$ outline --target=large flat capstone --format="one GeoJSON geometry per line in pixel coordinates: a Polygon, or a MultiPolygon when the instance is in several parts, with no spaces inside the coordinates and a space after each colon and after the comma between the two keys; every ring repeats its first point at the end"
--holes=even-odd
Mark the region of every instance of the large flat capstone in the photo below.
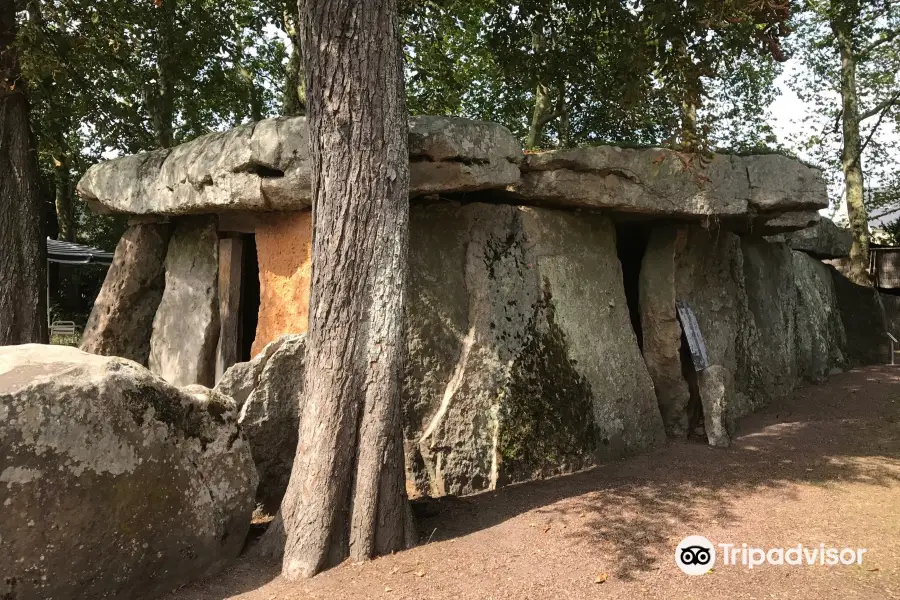
{"type": "Polygon", "coordinates": [[[112,600],[151,598],[222,569],[241,552],[250,523],[257,478],[249,448],[238,429],[233,401],[199,386],[178,390],[133,361],[89,354],[70,347],[28,345],[0,348],[0,560],[0,597],[19,600],[53,598],[104,598],[112,600]]]}
{"type": "MultiPolygon", "coordinates": [[[[270,119],[238,127],[227,132],[210,134],[171,149],[163,149],[99,163],[91,167],[78,184],[79,193],[95,211],[140,214],[189,214],[255,210],[303,210],[311,205],[311,163],[308,152],[308,132],[305,117],[270,119]]],[[[443,192],[463,192],[487,189],[501,189],[516,182],[519,177],[518,163],[522,160],[521,146],[507,129],[498,124],[457,118],[420,116],[410,119],[409,147],[411,166],[410,195],[443,192]]]]}
{"type": "Polygon", "coordinates": [[[759,214],[820,209],[828,206],[825,184],[821,172],[794,159],[779,155],[738,156],[716,155],[709,157],[686,154],[660,148],[630,149],[607,146],[597,146],[532,154],[526,157],[521,181],[510,189],[519,199],[565,207],[596,208],[628,213],[680,217],[756,218],[759,214]]]}

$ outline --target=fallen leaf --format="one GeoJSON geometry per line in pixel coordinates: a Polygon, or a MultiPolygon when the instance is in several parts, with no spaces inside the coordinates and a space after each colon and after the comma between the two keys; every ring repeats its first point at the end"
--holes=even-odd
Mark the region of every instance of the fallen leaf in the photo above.
{"type": "Polygon", "coordinates": [[[420,569],[415,572],[415,575],[420,578],[425,576],[425,573],[423,569],[420,569]]]}
{"type": "Polygon", "coordinates": [[[543,534],[544,532],[545,534],[551,529],[551,525],[547,525],[543,530],[543,534]]]}
{"type": "Polygon", "coordinates": [[[609,577],[607,573],[602,573],[598,574],[595,580],[595,584],[600,584],[604,583],[608,580],[608,576],[609,577]]]}
{"type": "Polygon", "coordinates": [[[395,574],[399,571],[399,567],[398,566],[394,566],[392,570],[390,572],[391,575],[395,574]]]}
{"type": "Polygon", "coordinates": [[[391,592],[393,591],[392,588],[388,587],[385,587],[385,593],[391,592]]]}

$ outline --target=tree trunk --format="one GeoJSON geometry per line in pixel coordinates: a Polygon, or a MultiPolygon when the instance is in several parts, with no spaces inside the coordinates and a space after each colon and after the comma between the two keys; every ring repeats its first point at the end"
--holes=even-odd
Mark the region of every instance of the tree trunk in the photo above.
{"type": "Polygon", "coordinates": [[[544,128],[551,119],[552,108],[549,94],[547,88],[542,84],[538,82],[535,95],[535,100],[531,123],[525,145],[527,150],[537,149],[540,144],[544,128]]]}
{"type": "Polygon", "coordinates": [[[313,201],[312,276],[305,384],[307,401],[301,417],[298,448],[279,523],[273,524],[262,545],[276,545],[284,532],[283,575],[289,580],[310,576],[349,557],[357,561],[408,547],[414,540],[414,529],[406,495],[400,412],[401,377],[405,359],[404,305],[407,276],[408,219],[408,171],[407,118],[396,0],[309,0],[301,2],[302,30],[308,99],[313,201]]]}
{"type": "Polygon", "coordinates": [[[55,205],[58,227],[57,239],[71,242],[75,242],[75,223],[69,160],[65,153],[61,153],[54,158],[55,205]]]}
{"type": "Polygon", "coordinates": [[[282,116],[298,116],[306,114],[306,98],[300,40],[297,30],[297,20],[290,6],[287,6],[283,14],[283,27],[291,43],[291,52],[285,70],[285,86],[282,101],[282,116]]]}
{"type": "Polygon", "coordinates": [[[174,114],[174,94],[173,65],[175,61],[173,35],[175,35],[176,15],[176,0],[159,0],[156,7],[160,11],[158,32],[159,40],[159,46],[157,60],[157,76],[156,89],[150,104],[151,114],[158,145],[162,148],[168,148],[174,146],[174,134],[173,130],[174,114]]]}
{"type": "Polygon", "coordinates": [[[859,106],[856,78],[856,70],[857,66],[852,37],[852,26],[847,18],[841,16],[832,23],[840,51],[841,59],[841,79],[843,142],[842,161],[848,217],[853,240],[850,252],[850,267],[849,278],[856,283],[862,285],[870,285],[869,264],[869,238],[867,210],[864,201],[864,179],[862,167],[859,106]]]}
{"type": "Polygon", "coordinates": [[[16,4],[10,0],[0,0],[0,238],[4,246],[0,254],[0,345],[47,342],[46,303],[46,247],[43,229],[42,208],[39,191],[37,159],[29,126],[29,111],[24,82],[21,78],[16,47],[16,4]]]}

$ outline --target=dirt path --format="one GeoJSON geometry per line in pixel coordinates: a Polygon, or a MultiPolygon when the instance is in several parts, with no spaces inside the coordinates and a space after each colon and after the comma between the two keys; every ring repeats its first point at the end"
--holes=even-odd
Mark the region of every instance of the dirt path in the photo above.
{"type": "Polygon", "coordinates": [[[345,564],[306,582],[291,586],[277,577],[278,566],[244,558],[226,574],[167,596],[167,600],[271,600],[311,598],[662,598],[829,599],[833,598],[900,599],[900,368],[880,367],[854,371],[831,378],[826,384],[804,388],[791,398],[745,420],[732,449],[716,451],[699,444],[673,443],[660,450],[576,475],[505,488],[499,492],[445,502],[439,515],[419,520],[426,545],[364,564],[345,564]],[[684,536],[702,534],[715,543],[734,543],[766,548],[827,545],[868,549],[860,566],[764,566],[753,569],[718,565],[710,574],[689,578],[673,564],[674,548],[684,536]],[[608,574],[606,583],[596,583],[599,574],[608,574]]]}

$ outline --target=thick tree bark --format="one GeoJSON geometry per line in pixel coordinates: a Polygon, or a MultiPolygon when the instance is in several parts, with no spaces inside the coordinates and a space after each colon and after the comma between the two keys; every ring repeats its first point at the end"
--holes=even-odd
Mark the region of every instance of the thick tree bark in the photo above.
{"type": "Polygon", "coordinates": [[[16,37],[16,8],[12,0],[0,0],[0,238],[4,247],[0,251],[0,345],[47,342],[46,303],[46,254],[39,191],[37,160],[29,125],[29,108],[25,90],[25,82],[21,79],[17,54],[14,44],[16,37]]]}
{"type": "Polygon", "coordinates": [[[286,533],[282,574],[290,580],[310,576],[349,557],[357,561],[410,546],[414,530],[406,496],[400,412],[401,376],[405,359],[404,307],[407,270],[409,178],[405,97],[396,0],[308,0],[300,5],[308,100],[313,202],[312,278],[305,383],[307,401],[300,420],[299,443],[288,490],[281,507],[281,522],[273,525],[262,545],[274,545],[286,533]]]}
{"type": "Polygon", "coordinates": [[[860,130],[860,115],[856,75],[857,66],[852,34],[852,25],[845,15],[841,15],[832,24],[841,55],[841,80],[843,143],[841,160],[845,183],[845,193],[849,222],[853,240],[850,252],[850,267],[849,278],[856,283],[862,285],[870,285],[869,264],[869,238],[867,210],[864,201],[864,180],[861,155],[862,149],[860,130]]]}

